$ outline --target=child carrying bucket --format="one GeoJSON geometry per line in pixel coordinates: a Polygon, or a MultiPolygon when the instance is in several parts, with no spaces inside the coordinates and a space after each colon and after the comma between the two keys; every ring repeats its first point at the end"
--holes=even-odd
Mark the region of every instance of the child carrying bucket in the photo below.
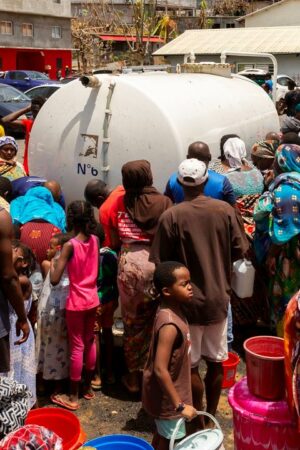
{"type": "MultiPolygon", "coordinates": [[[[181,311],[180,305],[191,301],[193,293],[188,269],[181,263],[170,261],[159,264],[154,273],[154,285],[161,299],[161,304],[155,319],[149,355],[144,371],[143,382],[143,406],[147,413],[155,419],[156,429],[152,443],[155,450],[168,450],[170,440],[179,418],[193,419],[197,415],[196,411],[192,405],[190,347],[189,327],[185,318],[181,311]]],[[[186,434],[184,422],[178,431],[176,439],[182,439],[186,434]]]]}

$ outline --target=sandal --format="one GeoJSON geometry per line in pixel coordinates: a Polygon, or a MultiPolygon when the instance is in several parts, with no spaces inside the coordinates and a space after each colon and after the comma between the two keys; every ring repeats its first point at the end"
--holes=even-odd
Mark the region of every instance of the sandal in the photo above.
{"type": "Polygon", "coordinates": [[[59,394],[57,395],[52,394],[50,398],[52,403],[62,407],[71,411],[75,411],[79,409],[79,404],[73,405],[64,400],[59,394]]]}
{"type": "Polygon", "coordinates": [[[88,392],[84,394],[83,393],[83,398],[85,398],[87,400],[91,400],[95,398],[95,394],[93,391],[92,393],[88,392]]]}
{"type": "Polygon", "coordinates": [[[97,382],[91,382],[91,386],[93,390],[97,391],[102,389],[102,385],[101,381],[99,384],[97,382]]]}

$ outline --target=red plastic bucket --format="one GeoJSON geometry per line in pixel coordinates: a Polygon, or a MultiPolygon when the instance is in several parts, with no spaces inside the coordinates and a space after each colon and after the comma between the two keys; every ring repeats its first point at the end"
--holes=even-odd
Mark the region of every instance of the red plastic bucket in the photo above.
{"type": "Polygon", "coordinates": [[[247,339],[244,343],[244,347],[246,354],[247,384],[252,395],[268,400],[279,400],[284,398],[285,393],[284,370],[284,341],[282,338],[267,336],[260,336],[247,339]]]}
{"type": "Polygon", "coordinates": [[[223,389],[232,387],[235,383],[235,379],[236,375],[237,367],[240,361],[240,359],[238,355],[234,353],[230,352],[228,352],[228,359],[222,362],[223,370],[223,378],[222,387],[223,389]]]}
{"type": "Polygon", "coordinates": [[[81,428],[79,420],[74,414],[69,411],[57,408],[38,408],[29,412],[25,421],[25,424],[34,424],[42,426],[56,433],[63,441],[63,450],[74,450],[80,447],[84,443],[86,436],[81,428]]]}

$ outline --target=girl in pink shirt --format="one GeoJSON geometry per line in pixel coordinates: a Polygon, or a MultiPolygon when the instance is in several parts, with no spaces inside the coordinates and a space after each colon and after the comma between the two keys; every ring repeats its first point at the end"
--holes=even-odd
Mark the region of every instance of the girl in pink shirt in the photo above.
{"type": "Polygon", "coordinates": [[[70,396],[60,395],[52,395],[51,400],[57,404],[71,410],[79,409],[78,394],[83,364],[83,354],[85,359],[86,374],[83,397],[88,400],[92,399],[95,395],[91,389],[91,384],[96,362],[96,349],[94,331],[96,309],[99,304],[97,289],[97,282],[99,258],[99,246],[97,237],[90,233],[95,224],[92,205],[84,201],[75,201],[69,205],[67,213],[68,229],[73,232],[75,237],[71,239],[64,245],[56,266],[51,261],[50,280],[53,285],[58,284],[65,268],[67,268],[70,282],[70,289],[66,304],[66,320],[69,338],[70,356],[70,396]]]}

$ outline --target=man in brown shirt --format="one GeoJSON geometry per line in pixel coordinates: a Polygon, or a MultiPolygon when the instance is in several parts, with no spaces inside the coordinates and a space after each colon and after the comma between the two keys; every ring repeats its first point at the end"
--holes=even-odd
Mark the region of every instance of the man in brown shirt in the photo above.
{"type": "Polygon", "coordinates": [[[242,231],[237,221],[235,209],[225,202],[207,197],[203,194],[204,185],[208,177],[207,168],[204,163],[195,159],[187,159],[179,166],[178,179],[184,189],[185,201],[165,211],[161,217],[158,229],[154,239],[150,255],[150,260],[156,263],[169,260],[178,261],[187,266],[190,272],[194,295],[192,303],[184,307],[184,312],[190,325],[192,348],[191,357],[192,361],[192,386],[194,407],[198,410],[203,410],[202,400],[204,388],[198,369],[201,357],[207,361],[207,371],[205,379],[207,406],[207,412],[215,415],[219,400],[223,376],[222,361],[227,360],[227,318],[228,304],[230,299],[232,263],[243,257],[246,250],[242,231]]]}

